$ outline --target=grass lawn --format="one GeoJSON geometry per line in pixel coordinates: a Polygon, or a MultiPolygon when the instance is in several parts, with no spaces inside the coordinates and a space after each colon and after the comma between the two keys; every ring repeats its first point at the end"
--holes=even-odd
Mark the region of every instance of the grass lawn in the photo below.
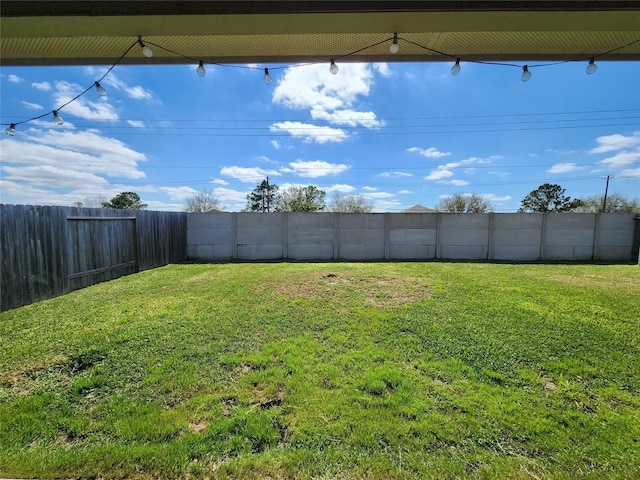
{"type": "Polygon", "coordinates": [[[65,296],[0,314],[0,476],[39,478],[371,478],[545,478],[640,478],[640,267],[629,265],[527,265],[456,263],[266,263],[252,264],[171,265],[77,291],[65,296]]]}

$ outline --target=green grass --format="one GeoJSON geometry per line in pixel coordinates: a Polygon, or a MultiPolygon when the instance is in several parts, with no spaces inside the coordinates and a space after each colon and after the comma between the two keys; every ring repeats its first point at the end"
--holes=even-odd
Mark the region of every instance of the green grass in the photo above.
{"type": "Polygon", "coordinates": [[[267,264],[172,265],[77,291],[65,296],[0,314],[0,476],[39,478],[409,478],[621,478],[640,478],[640,268],[629,265],[526,265],[453,263],[279,263],[267,264]]]}

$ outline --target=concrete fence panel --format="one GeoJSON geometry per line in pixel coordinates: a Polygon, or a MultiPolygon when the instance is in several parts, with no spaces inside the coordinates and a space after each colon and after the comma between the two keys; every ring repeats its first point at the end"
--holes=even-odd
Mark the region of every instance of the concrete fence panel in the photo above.
{"type": "Polygon", "coordinates": [[[492,238],[490,259],[505,261],[534,261],[540,259],[541,238],[544,214],[492,214],[492,238]]]}
{"type": "Polygon", "coordinates": [[[439,258],[452,259],[464,259],[475,260],[488,259],[489,239],[489,226],[490,214],[449,214],[440,216],[440,238],[439,258]]]}
{"type": "Polygon", "coordinates": [[[396,214],[278,213],[216,213],[216,214],[188,214],[188,252],[191,259],[216,260],[242,259],[248,260],[286,259],[305,260],[421,260],[435,259],[521,261],[566,261],[585,260],[630,261],[634,258],[633,247],[635,214],[446,214],[442,213],[396,214]]]}
{"type": "Polygon", "coordinates": [[[379,260],[385,258],[385,214],[336,214],[338,217],[338,258],[348,260],[379,260]]]}
{"type": "Polygon", "coordinates": [[[541,260],[588,260],[593,258],[596,214],[564,213],[553,215],[547,214],[545,218],[543,246],[541,260]]]}

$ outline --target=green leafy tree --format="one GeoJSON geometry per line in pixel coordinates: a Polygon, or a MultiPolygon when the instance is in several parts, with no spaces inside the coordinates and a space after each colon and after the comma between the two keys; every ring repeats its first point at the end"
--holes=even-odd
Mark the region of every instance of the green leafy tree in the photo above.
{"type": "Polygon", "coordinates": [[[202,191],[197,193],[187,199],[185,211],[188,213],[212,213],[221,211],[222,207],[219,199],[210,191],[202,191]]]}
{"type": "Polygon", "coordinates": [[[368,213],[372,211],[373,207],[373,203],[368,199],[362,195],[356,195],[336,193],[330,205],[329,209],[334,212],[343,213],[368,213]]]}
{"type": "Polygon", "coordinates": [[[325,200],[326,192],[313,185],[303,187],[291,186],[281,193],[277,201],[276,211],[281,212],[315,212],[325,210],[325,200]]]}
{"type": "Polygon", "coordinates": [[[278,193],[279,189],[278,185],[269,183],[269,179],[268,178],[257,184],[253,191],[246,196],[247,204],[244,211],[253,212],[271,212],[275,207],[279,197],[278,193]]]}
{"type": "Polygon", "coordinates": [[[495,208],[491,201],[478,194],[460,194],[458,193],[444,198],[435,206],[436,210],[441,212],[458,213],[482,213],[493,212],[495,208]]]}
{"type": "Polygon", "coordinates": [[[571,198],[564,195],[565,189],[556,184],[545,183],[529,193],[521,202],[521,208],[517,211],[530,213],[533,212],[565,212],[577,209],[581,205],[581,201],[578,199],[571,200],[571,198]]]}
{"type": "Polygon", "coordinates": [[[124,209],[139,210],[144,209],[149,205],[142,203],[140,196],[134,192],[122,192],[113,198],[109,201],[101,203],[104,208],[124,209]]]}
{"type": "Polygon", "coordinates": [[[581,199],[580,198],[581,204],[575,211],[577,212],[594,213],[604,212],[609,213],[640,213],[640,200],[636,198],[632,199],[622,194],[613,193],[608,195],[606,201],[606,205],[603,211],[604,195],[594,195],[585,197],[581,199]]]}

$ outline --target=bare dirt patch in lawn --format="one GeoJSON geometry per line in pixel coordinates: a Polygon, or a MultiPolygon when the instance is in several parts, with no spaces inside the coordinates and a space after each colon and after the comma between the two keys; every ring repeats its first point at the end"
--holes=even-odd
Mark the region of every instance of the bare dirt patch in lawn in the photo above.
{"type": "Polygon", "coordinates": [[[347,297],[362,296],[367,303],[379,308],[400,306],[407,303],[416,302],[430,295],[430,288],[425,279],[406,277],[359,275],[349,273],[315,272],[306,274],[295,275],[280,283],[276,289],[277,295],[293,298],[320,299],[329,299],[334,302],[340,302],[340,298],[346,295],[347,297]]]}

